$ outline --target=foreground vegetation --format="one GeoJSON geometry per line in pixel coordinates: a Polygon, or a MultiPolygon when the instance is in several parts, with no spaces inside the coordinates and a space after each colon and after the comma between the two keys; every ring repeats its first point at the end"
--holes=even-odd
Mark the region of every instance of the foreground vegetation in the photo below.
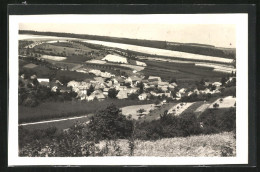
{"type": "Polygon", "coordinates": [[[235,120],[235,108],[231,108],[221,112],[217,110],[211,110],[204,113],[197,118],[194,113],[183,114],[179,116],[175,116],[165,113],[160,115],[160,119],[148,122],[137,121],[122,115],[120,109],[113,105],[111,105],[93,115],[89,123],[77,123],[67,130],[60,132],[54,127],[42,130],[37,130],[31,131],[27,130],[22,127],[19,128],[19,156],[54,156],[58,157],[77,156],[120,156],[124,155],[135,156],[190,156],[235,156],[235,120]],[[214,135],[210,136],[209,134],[219,133],[230,132],[219,135],[214,135]]]}

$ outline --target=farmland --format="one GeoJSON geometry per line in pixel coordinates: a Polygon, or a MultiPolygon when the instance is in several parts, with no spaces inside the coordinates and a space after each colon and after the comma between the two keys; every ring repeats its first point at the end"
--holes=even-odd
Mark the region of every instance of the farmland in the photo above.
{"type": "Polygon", "coordinates": [[[226,63],[230,63],[234,61],[231,59],[217,57],[194,54],[182,52],[167,50],[159,49],[155,48],[145,47],[127,44],[116,43],[101,41],[87,40],[82,42],[106,46],[108,47],[119,48],[126,50],[130,50],[135,52],[144,53],[150,55],[156,55],[168,57],[175,57],[179,58],[197,60],[208,61],[221,62],[226,63]]]}
{"type": "Polygon", "coordinates": [[[137,118],[144,116],[142,115],[146,115],[152,110],[154,110],[155,106],[154,104],[145,104],[145,105],[129,106],[123,107],[122,110],[122,114],[126,116],[132,115],[130,116],[134,119],[139,119],[137,118]],[[138,111],[141,109],[143,109],[143,112],[142,113],[138,111]]]}
{"type": "Polygon", "coordinates": [[[18,108],[19,132],[20,156],[42,156],[46,145],[53,148],[54,152],[46,155],[55,156],[94,156],[98,155],[139,156],[236,156],[235,137],[236,122],[235,95],[236,90],[235,63],[235,50],[220,48],[208,45],[173,43],[163,41],[143,40],[69,34],[39,33],[41,35],[22,35],[19,44],[19,104],[18,108]],[[108,143],[109,151],[105,154],[102,146],[108,143]],[[100,153],[90,151],[99,151],[95,147],[101,146],[100,153]],[[31,154],[30,150],[37,149],[31,154]],[[88,151],[82,151],[83,147],[88,151]]]}
{"type": "Polygon", "coordinates": [[[97,102],[96,101],[90,102],[46,102],[34,108],[19,106],[19,123],[28,122],[32,122],[50,119],[55,119],[65,117],[79,116],[97,112],[100,106],[101,107],[105,107],[111,104],[115,104],[119,107],[123,107],[127,105],[140,105],[149,103],[146,101],[120,100],[114,99],[116,100],[112,100],[97,102]]]}
{"type": "Polygon", "coordinates": [[[229,97],[221,98],[212,103],[209,107],[210,108],[214,108],[214,104],[216,103],[220,105],[219,106],[218,108],[227,108],[234,107],[236,102],[236,98],[231,96],[227,96],[229,97]]]}
{"type": "Polygon", "coordinates": [[[155,48],[173,50],[183,52],[187,52],[196,54],[200,54],[212,56],[222,57],[226,58],[235,59],[236,53],[235,49],[233,48],[221,48],[208,45],[200,44],[179,43],[175,42],[170,42],[151,40],[132,39],[126,38],[110,37],[106,36],[90,35],[83,34],[85,35],[79,34],[64,33],[50,32],[37,32],[25,30],[20,30],[19,33],[24,35],[27,34],[31,34],[27,36],[24,36],[27,38],[38,37],[34,35],[40,35],[45,37],[47,36],[50,38],[71,39],[70,38],[84,39],[95,40],[110,42],[128,44],[142,46],[151,47],[155,48]]]}

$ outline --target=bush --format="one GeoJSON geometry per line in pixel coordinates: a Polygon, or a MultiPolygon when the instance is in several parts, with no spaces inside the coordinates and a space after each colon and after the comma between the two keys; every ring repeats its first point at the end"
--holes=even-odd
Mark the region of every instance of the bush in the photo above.
{"type": "Polygon", "coordinates": [[[235,108],[231,108],[226,110],[219,109],[215,109],[207,110],[199,116],[199,121],[203,123],[203,133],[206,134],[217,133],[225,131],[234,131],[236,128],[236,110],[235,108]]]}
{"type": "Polygon", "coordinates": [[[114,88],[110,89],[108,91],[108,97],[111,98],[115,99],[117,97],[118,91],[114,88]]]}
{"type": "Polygon", "coordinates": [[[90,133],[94,133],[95,137],[96,142],[97,141],[105,139],[112,139],[127,138],[131,135],[133,126],[132,121],[127,119],[126,116],[122,115],[120,109],[116,107],[116,106],[112,104],[105,109],[100,111],[95,115],[92,118],[88,126],[88,128],[90,133]]]}

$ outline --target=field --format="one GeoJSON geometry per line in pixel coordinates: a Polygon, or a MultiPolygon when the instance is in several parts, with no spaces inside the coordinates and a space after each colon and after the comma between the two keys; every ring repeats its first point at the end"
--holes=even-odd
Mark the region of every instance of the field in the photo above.
{"type": "Polygon", "coordinates": [[[65,57],[57,56],[43,55],[42,54],[41,58],[49,60],[60,61],[62,61],[68,58],[65,57]]]}
{"type": "Polygon", "coordinates": [[[213,68],[207,67],[203,67],[195,66],[195,64],[183,63],[175,63],[167,62],[151,61],[149,60],[144,62],[148,65],[147,66],[142,72],[147,76],[153,75],[155,74],[165,80],[168,80],[173,77],[177,79],[179,79],[200,80],[201,78],[214,80],[212,79],[218,80],[223,76],[227,75],[226,74],[213,71],[213,68]]]}
{"type": "Polygon", "coordinates": [[[231,59],[235,59],[236,57],[236,49],[234,48],[226,48],[216,47],[211,45],[201,44],[188,43],[176,42],[170,42],[153,40],[133,39],[125,38],[113,37],[103,36],[93,35],[64,33],[51,32],[45,33],[47,32],[36,32],[32,31],[20,30],[18,35],[23,35],[27,34],[27,38],[28,36],[32,38],[33,35],[39,36],[40,35],[46,36],[47,35],[57,38],[57,35],[59,38],[66,39],[73,38],[89,40],[96,40],[108,42],[113,42],[118,43],[135,45],[155,48],[172,50],[197,54],[227,58],[231,59]]]}
{"type": "Polygon", "coordinates": [[[19,122],[20,124],[26,122],[32,122],[50,119],[56,119],[64,117],[80,116],[85,115],[92,113],[94,113],[99,110],[100,110],[100,107],[105,108],[112,103],[119,107],[123,107],[131,105],[138,105],[152,103],[148,101],[125,100],[111,99],[109,99],[104,101],[98,102],[93,101],[91,102],[80,102],[82,101],[76,102],[47,102],[43,103],[38,106],[33,108],[21,106],[19,106],[19,122]]]}
{"type": "MultiPolygon", "coordinates": [[[[224,133],[208,135],[203,135],[186,137],[174,138],[168,138],[162,139],[155,141],[145,141],[137,140],[134,142],[135,146],[134,151],[134,156],[140,156],[173,157],[209,157],[232,156],[236,156],[236,140],[233,132],[224,132],[224,133]]],[[[119,140],[118,143],[121,149],[121,156],[129,156],[129,150],[128,145],[128,140],[119,140]]],[[[114,150],[111,146],[110,151],[107,156],[113,155],[114,150]]],[[[104,145],[104,141],[99,144],[101,148],[104,145]]]]}
{"type": "Polygon", "coordinates": [[[25,129],[32,131],[36,129],[46,129],[51,127],[55,127],[60,131],[61,131],[68,128],[77,122],[81,122],[82,123],[86,122],[90,120],[91,114],[86,117],[81,118],[77,119],[67,120],[62,121],[50,122],[36,124],[21,126],[19,127],[23,127],[25,129]]]}
{"type": "Polygon", "coordinates": [[[212,103],[209,107],[210,108],[215,108],[212,106],[216,103],[220,105],[219,106],[218,108],[227,108],[234,107],[234,106],[236,102],[236,97],[229,96],[224,98],[223,99],[221,102],[221,98],[212,103]]]}
{"type": "Polygon", "coordinates": [[[170,109],[169,108],[168,114],[172,114],[176,116],[180,115],[181,114],[186,111],[186,109],[190,107],[190,106],[194,104],[195,103],[179,103],[175,105],[170,109]]]}
{"type": "Polygon", "coordinates": [[[166,104],[165,104],[153,110],[147,115],[143,118],[141,120],[149,121],[156,120],[161,117],[159,116],[162,115],[163,115],[165,111],[170,109],[170,108],[176,104],[177,103],[168,103],[166,104]]]}
{"type": "Polygon", "coordinates": [[[131,115],[133,119],[138,119],[140,115],[141,116],[141,118],[144,114],[146,116],[150,111],[151,110],[155,109],[155,105],[153,104],[145,104],[145,105],[129,106],[123,107],[122,110],[122,114],[126,116],[127,116],[131,115]],[[144,109],[144,112],[143,113],[140,113],[137,111],[141,109],[144,109]],[[143,114],[142,115],[141,115],[139,114],[143,114]]]}
{"type": "Polygon", "coordinates": [[[101,41],[93,40],[86,40],[82,42],[84,42],[106,46],[116,48],[138,52],[152,55],[156,55],[176,58],[188,59],[193,60],[212,61],[216,62],[229,63],[233,62],[233,60],[232,59],[217,57],[203,55],[187,53],[186,52],[174,51],[162,49],[146,47],[133,45],[127,44],[117,43],[101,41]]]}

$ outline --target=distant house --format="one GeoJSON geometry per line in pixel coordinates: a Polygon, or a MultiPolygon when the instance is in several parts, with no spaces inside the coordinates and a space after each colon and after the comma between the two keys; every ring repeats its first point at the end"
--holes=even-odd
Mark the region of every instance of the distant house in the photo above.
{"type": "Polygon", "coordinates": [[[120,90],[117,95],[117,98],[120,99],[124,99],[128,98],[127,94],[127,90],[120,90]]]}
{"type": "Polygon", "coordinates": [[[218,88],[223,84],[219,82],[215,82],[211,84],[215,86],[218,88]]]}
{"type": "Polygon", "coordinates": [[[169,84],[168,82],[164,82],[162,81],[157,83],[159,84],[157,85],[162,86],[167,86],[168,88],[169,84]]]}
{"type": "Polygon", "coordinates": [[[162,86],[158,85],[158,88],[165,92],[168,91],[168,86],[162,86]]]}
{"type": "Polygon", "coordinates": [[[211,82],[205,82],[206,83],[203,85],[208,86],[213,83],[211,82]]]}
{"type": "Polygon", "coordinates": [[[180,89],[179,92],[180,94],[184,94],[186,91],[186,89],[184,88],[180,89]]]}
{"type": "Polygon", "coordinates": [[[36,80],[40,83],[39,84],[44,86],[49,87],[49,79],[47,78],[39,78],[36,80]]]}
{"type": "Polygon", "coordinates": [[[38,78],[37,80],[39,83],[44,82],[48,82],[49,84],[49,79],[47,78],[38,78]]]}
{"type": "Polygon", "coordinates": [[[145,93],[143,93],[139,95],[138,98],[140,100],[146,100],[147,98],[147,94],[145,93]]]}
{"type": "Polygon", "coordinates": [[[32,78],[32,80],[37,78],[37,76],[36,75],[32,75],[30,78],[31,80],[32,78]]]}
{"type": "Polygon", "coordinates": [[[96,82],[97,80],[99,83],[103,83],[104,82],[104,78],[100,77],[96,77],[94,78],[96,82]]]}
{"type": "Polygon", "coordinates": [[[116,79],[120,85],[123,85],[125,82],[123,78],[121,77],[117,77],[116,79]]]}
{"type": "Polygon", "coordinates": [[[105,97],[102,91],[100,90],[96,90],[88,97],[92,97],[90,98],[91,100],[93,96],[93,99],[96,98],[99,100],[101,100],[105,99],[105,97]]]}

